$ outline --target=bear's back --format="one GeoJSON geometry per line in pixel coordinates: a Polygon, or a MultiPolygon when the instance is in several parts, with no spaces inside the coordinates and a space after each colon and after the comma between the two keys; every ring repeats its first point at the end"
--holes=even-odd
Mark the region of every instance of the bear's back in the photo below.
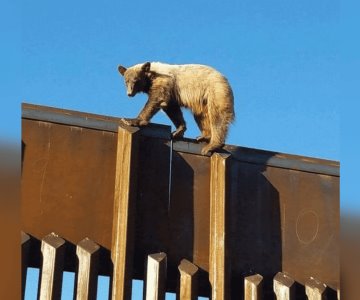
{"type": "Polygon", "coordinates": [[[199,114],[202,110],[202,105],[209,102],[228,103],[224,105],[231,105],[233,98],[231,89],[226,78],[219,72],[213,68],[205,65],[197,64],[188,64],[178,65],[166,64],[158,62],[152,62],[150,70],[160,74],[172,77],[174,80],[168,82],[172,82],[175,85],[170,88],[173,88],[177,99],[181,105],[192,109],[194,113],[199,114]]]}
{"type": "Polygon", "coordinates": [[[167,64],[159,62],[152,62],[150,70],[155,72],[161,74],[178,77],[179,76],[185,76],[188,78],[196,77],[198,79],[202,79],[210,77],[225,77],[215,69],[211,67],[206,65],[196,64],[167,64]]]}

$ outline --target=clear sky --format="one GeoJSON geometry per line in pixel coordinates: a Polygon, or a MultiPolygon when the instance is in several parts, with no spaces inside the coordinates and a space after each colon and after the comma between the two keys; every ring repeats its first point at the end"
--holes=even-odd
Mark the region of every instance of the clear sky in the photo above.
{"type": "MultiPolygon", "coordinates": [[[[19,106],[22,101],[37,104],[121,117],[135,117],[147,99],[143,94],[131,99],[127,98],[123,80],[117,72],[118,63],[127,66],[146,61],[159,61],[169,63],[198,63],[211,65],[223,73],[232,85],[235,97],[236,121],[231,128],[227,143],[236,145],[336,160],[340,160],[340,111],[339,100],[343,95],[340,91],[338,83],[340,78],[339,45],[339,2],[335,0],[303,0],[299,1],[277,0],[268,1],[248,0],[225,0],[221,1],[197,0],[169,1],[162,0],[146,1],[37,1],[22,1],[20,23],[7,22],[21,32],[20,38],[9,36],[11,42],[21,48],[21,60],[18,64],[19,73],[12,72],[1,78],[3,83],[14,77],[20,78],[22,89],[12,86],[19,96],[9,107],[20,118],[19,106]]],[[[0,137],[15,141],[20,135],[20,121],[6,133],[1,133],[0,137]]],[[[190,114],[186,112],[185,117],[189,128],[185,136],[196,137],[199,133],[190,114]]],[[[360,210],[358,203],[345,201],[342,207],[345,211],[360,210]]],[[[171,124],[163,113],[157,113],[152,122],[171,124]]],[[[13,118],[15,114],[8,114],[1,122],[7,122],[7,118],[13,118]]]]}
{"type": "MultiPolygon", "coordinates": [[[[337,84],[339,77],[337,28],[338,24],[339,5],[336,0],[268,1],[225,1],[104,1],[100,2],[78,1],[24,1],[22,7],[22,100],[33,103],[117,116],[135,116],[144,104],[145,94],[129,100],[126,95],[123,81],[116,70],[119,63],[126,66],[145,61],[160,61],[170,63],[197,63],[208,64],[220,70],[229,80],[234,90],[237,118],[230,132],[228,143],[244,146],[339,160],[339,92],[337,84]]],[[[199,133],[190,114],[186,115],[190,129],[186,134],[194,138],[199,133]]],[[[164,115],[160,113],[152,121],[171,124],[164,115]]]]}

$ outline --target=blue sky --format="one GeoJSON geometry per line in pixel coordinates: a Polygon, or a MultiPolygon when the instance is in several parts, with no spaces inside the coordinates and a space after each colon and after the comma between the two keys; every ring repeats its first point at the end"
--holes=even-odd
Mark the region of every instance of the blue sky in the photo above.
{"type": "MultiPolygon", "coordinates": [[[[9,113],[0,120],[2,126],[14,118],[20,120],[20,105],[22,101],[38,104],[108,115],[126,117],[136,116],[144,104],[145,95],[139,95],[132,99],[127,98],[123,81],[117,72],[118,63],[127,66],[146,61],[158,61],[170,63],[199,63],[211,65],[223,73],[229,80],[234,90],[236,111],[236,121],[231,128],[227,143],[275,151],[336,160],[340,160],[340,99],[346,98],[339,84],[341,72],[340,55],[344,50],[341,44],[339,24],[341,18],[339,0],[303,0],[299,1],[277,0],[268,1],[242,0],[207,1],[203,0],[165,1],[48,1],[35,1],[22,1],[20,6],[8,1],[9,10],[16,13],[17,18],[5,15],[1,22],[19,34],[5,34],[8,43],[16,49],[4,47],[3,57],[12,57],[16,53],[20,59],[1,59],[2,64],[9,72],[1,77],[1,83],[5,86],[6,108],[9,113]]],[[[352,189],[349,183],[350,192],[344,192],[341,209],[345,212],[360,211],[360,205],[354,201],[352,189]]],[[[1,139],[16,141],[20,139],[20,122],[16,122],[9,130],[0,134],[1,139]]],[[[189,128],[186,135],[195,138],[199,133],[190,113],[186,112],[185,117],[189,128]]],[[[160,113],[153,118],[153,122],[171,124],[164,114],[160,113]]],[[[352,65],[354,57],[346,51],[346,63],[352,65]]]]}
{"type": "MultiPolygon", "coordinates": [[[[250,147],[339,160],[339,92],[337,82],[339,78],[338,43],[337,39],[339,6],[337,2],[329,0],[319,1],[235,1],[183,1],[170,4],[166,1],[107,1],[90,4],[86,1],[64,1],[55,3],[50,1],[22,2],[22,100],[34,103],[117,116],[135,116],[144,104],[145,94],[129,100],[126,95],[122,79],[117,72],[117,64],[130,65],[145,61],[161,61],[171,63],[202,63],[214,66],[227,76],[234,89],[237,119],[230,132],[228,143],[250,147]]],[[[198,133],[191,116],[186,114],[190,129],[186,134],[194,138],[198,133]]],[[[161,112],[152,121],[171,124],[161,112]]]]}

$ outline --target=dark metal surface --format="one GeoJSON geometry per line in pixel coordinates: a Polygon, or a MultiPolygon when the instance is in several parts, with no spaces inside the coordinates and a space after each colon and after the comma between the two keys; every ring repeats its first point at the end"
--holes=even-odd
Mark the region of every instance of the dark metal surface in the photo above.
{"type": "MultiPolygon", "coordinates": [[[[117,118],[113,117],[80,112],[35,105],[24,103],[22,105],[22,118],[32,120],[41,121],[85,128],[113,132],[117,132],[119,124],[121,124],[121,118],[117,118]]],[[[147,126],[142,128],[142,134],[148,136],[170,139],[170,126],[157,124],[150,124],[147,126]]]]}
{"type": "MultiPolygon", "coordinates": [[[[323,174],[328,175],[339,176],[339,163],[335,161],[280,153],[231,145],[226,145],[223,150],[230,153],[237,159],[241,161],[258,164],[265,164],[271,166],[323,174]]],[[[28,104],[23,104],[22,111],[22,118],[60,124],[107,131],[116,132],[120,122],[120,118],[72,111],[28,104]]],[[[199,155],[204,144],[198,143],[193,139],[186,139],[173,142],[173,149],[176,151],[190,153],[199,155]]],[[[150,124],[142,129],[142,134],[146,136],[166,139],[170,140],[170,126],[155,124],[150,124]]]]}
{"type": "Polygon", "coordinates": [[[134,273],[137,278],[143,278],[144,270],[144,263],[150,253],[164,252],[168,253],[168,241],[171,236],[168,227],[169,184],[170,162],[170,148],[165,144],[166,140],[159,138],[148,137],[143,135],[140,138],[138,169],[138,184],[135,223],[135,250],[134,273]]]}
{"type": "MultiPolygon", "coordinates": [[[[263,275],[266,281],[280,271],[289,273],[293,279],[303,284],[311,275],[336,290],[339,286],[339,162],[330,161],[233,146],[225,146],[226,150],[232,154],[230,192],[230,230],[226,236],[231,240],[232,289],[243,289],[238,283],[246,276],[256,273],[263,275]]],[[[22,178],[22,230],[39,239],[54,231],[75,245],[86,236],[106,249],[111,250],[111,234],[112,226],[118,117],[114,118],[29,105],[24,105],[22,140],[24,144],[22,178]]],[[[138,175],[138,184],[135,225],[135,249],[134,276],[142,279],[144,274],[144,261],[149,253],[166,252],[168,256],[168,276],[170,289],[174,289],[179,276],[177,267],[182,259],[186,259],[199,266],[199,290],[203,294],[208,292],[209,286],[207,274],[209,266],[210,190],[210,157],[199,155],[200,145],[191,140],[175,141],[171,165],[171,194],[169,198],[170,152],[170,127],[153,125],[141,130],[138,175]]]]}
{"type": "Polygon", "coordinates": [[[53,231],[75,244],[88,237],[107,249],[111,248],[111,238],[115,172],[116,134],[114,133],[33,120],[23,119],[22,128],[22,139],[25,146],[22,175],[22,230],[39,239],[53,231]]]}
{"type": "Polygon", "coordinates": [[[233,276],[241,276],[241,272],[256,272],[268,278],[272,276],[278,269],[291,274],[293,278],[303,284],[306,279],[312,276],[326,283],[334,289],[338,287],[339,277],[339,177],[323,175],[282,168],[268,167],[239,162],[233,165],[233,193],[230,200],[232,208],[231,222],[232,226],[231,238],[233,245],[231,249],[233,257],[233,276]]]}
{"type": "MultiPolygon", "coordinates": [[[[236,160],[256,164],[264,164],[268,166],[279,167],[279,168],[290,169],[326,175],[339,176],[339,162],[314,158],[280,153],[230,145],[225,145],[223,149],[220,152],[230,153],[236,160]]],[[[186,138],[186,139],[173,142],[173,148],[175,151],[200,155],[201,150],[204,145],[203,143],[199,143],[195,140],[186,138]]]]}

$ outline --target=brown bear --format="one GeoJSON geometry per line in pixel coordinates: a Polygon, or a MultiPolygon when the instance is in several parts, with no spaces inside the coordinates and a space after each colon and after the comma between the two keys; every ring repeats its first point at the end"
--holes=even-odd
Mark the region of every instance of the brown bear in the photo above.
{"type": "Polygon", "coordinates": [[[128,125],[135,126],[142,126],[147,125],[152,117],[161,109],[166,113],[176,127],[176,131],[172,133],[172,138],[182,138],[186,129],[186,124],[182,114],[181,107],[189,108],[192,112],[196,122],[201,132],[201,136],[197,137],[197,141],[205,141],[209,143],[200,152],[205,155],[224,145],[229,125],[233,121],[235,116],[234,109],[234,102],[232,90],[226,78],[216,70],[208,66],[196,64],[173,65],[156,62],[147,62],[127,68],[120,65],[118,68],[120,74],[124,76],[128,96],[132,97],[141,92],[148,93],[148,100],[137,118],[131,119],[125,118],[121,120],[128,125]]]}

